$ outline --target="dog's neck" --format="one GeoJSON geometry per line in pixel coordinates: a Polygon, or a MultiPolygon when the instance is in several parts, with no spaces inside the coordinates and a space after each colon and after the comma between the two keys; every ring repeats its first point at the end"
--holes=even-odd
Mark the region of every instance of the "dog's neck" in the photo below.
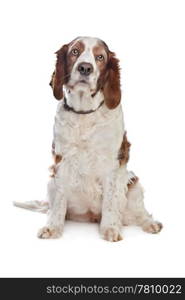
{"type": "Polygon", "coordinates": [[[89,89],[83,89],[77,88],[79,89],[74,89],[68,90],[70,89],[65,88],[64,93],[67,105],[72,108],[76,111],[86,111],[95,110],[99,107],[104,98],[103,92],[99,91],[94,95],[91,93],[89,89]]]}

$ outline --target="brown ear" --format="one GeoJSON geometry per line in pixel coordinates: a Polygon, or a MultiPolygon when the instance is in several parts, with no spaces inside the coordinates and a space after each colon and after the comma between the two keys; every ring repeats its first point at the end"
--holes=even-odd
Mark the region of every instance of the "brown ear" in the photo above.
{"type": "Polygon", "coordinates": [[[57,58],[55,70],[52,75],[52,77],[50,83],[51,86],[53,90],[53,93],[56,99],[59,100],[63,98],[63,85],[67,80],[67,57],[68,45],[65,45],[56,52],[57,58]]]}
{"type": "Polygon", "coordinates": [[[110,51],[109,55],[109,59],[108,63],[107,68],[106,80],[104,84],[103,90],[105,101],[106,104],[109,109],[113,109],[116,107],[117,107],[121,100],[121,96],[120,79],[120,73],[119,60],[116,58],[114,53],[110,51]]]}

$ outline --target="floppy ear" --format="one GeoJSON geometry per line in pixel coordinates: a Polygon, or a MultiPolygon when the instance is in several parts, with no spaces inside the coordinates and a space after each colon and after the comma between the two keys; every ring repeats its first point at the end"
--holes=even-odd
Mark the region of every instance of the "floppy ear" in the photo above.
{"type": "Polygon", "coordinates": [[[50,83],[51,86],[53,90],[53,93],[56,99],[59,100],[63,98],[63,85],[67,80],[67,57],[68,45],[65,45],[56,52],[57,58],[55,70],[52,75],[52,77],[50,83]]]}
{"type": "Polygon", "coordinates": [[[103,90],[105,101],[106,104],[109,109],[113,109],[116,107],[117,107],[121,100],[121,96],[120,79],[120,73],[119,60],[116,58],[114,53],[113,52],[109,52],[109,60],[107,66],[107,70],[106,79],[104,83],[103,90]]]}

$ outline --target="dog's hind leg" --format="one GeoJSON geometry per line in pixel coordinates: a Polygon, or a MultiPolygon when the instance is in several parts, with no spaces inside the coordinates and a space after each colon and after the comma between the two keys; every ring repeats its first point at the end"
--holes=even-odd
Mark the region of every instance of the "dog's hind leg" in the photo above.
{"type": "Polygon", "coordinates": [[[132,181],[132,178],[130,182],[128,185],[128,191],[126,196],[128,200],[123,216],[123,225],[134,225],[141,226],[144,231],[150,233],[156,233],[160,232],[162,228],[162,224],[159,222],[154,220],[152,216],[152,215],[149,214],[145,208],[143,198],[144,198],[144,194],[143,189],[137,177],[134,177],[132,181]]]}

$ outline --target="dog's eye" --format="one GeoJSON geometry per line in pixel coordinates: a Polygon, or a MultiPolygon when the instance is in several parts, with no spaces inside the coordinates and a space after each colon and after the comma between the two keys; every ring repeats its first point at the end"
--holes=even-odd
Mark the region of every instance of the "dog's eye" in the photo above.
{"type": "Polygon", "coordinates": [[[75,56],[78,56],[79,54],[79,50],[77,49],[72,49],[71,53],[75,56]]]}
{"type": "Polygon", "coordinates": [[[96,60],[101,61],[105,60],[104,59],[104,56],[102,55],[98,55],[97,57],[96,55],[96,60]]]}

